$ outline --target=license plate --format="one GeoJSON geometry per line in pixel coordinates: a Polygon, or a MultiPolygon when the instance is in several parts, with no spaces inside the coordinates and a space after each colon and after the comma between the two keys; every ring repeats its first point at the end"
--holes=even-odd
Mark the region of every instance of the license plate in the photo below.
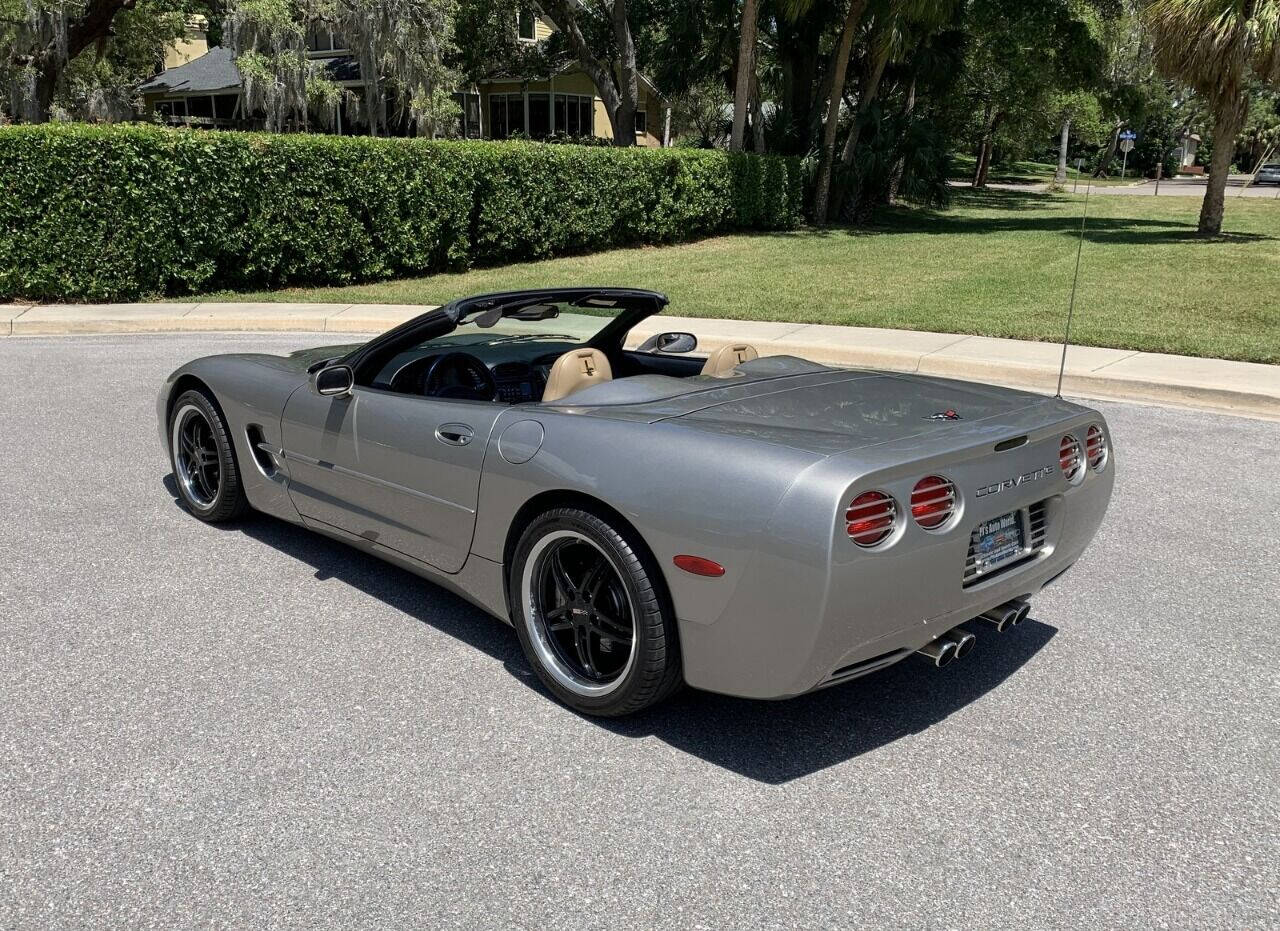
{"type": "Polygon", "coordinates": [[[982,522],[973,532],[971,547],[975,557],[975,575],[985,574],[1022,557],[1026,551],[1022,521],[1019,512],[1014,512],[982,522]]]}

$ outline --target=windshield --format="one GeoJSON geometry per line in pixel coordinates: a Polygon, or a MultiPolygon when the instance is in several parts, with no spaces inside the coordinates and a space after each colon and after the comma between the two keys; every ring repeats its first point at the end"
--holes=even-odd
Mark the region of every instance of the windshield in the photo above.
{"type": "Polygon", "coordinates": [[[460,319],[456,329],[446,335],[422,341],[408,349],[408,353],[464,348],[469,352],[493,346],[495,353],[478,353],[487,362],[515,358],[533,358],[550,351],[562,352],[573,346],[588,342],[625,311],[616,307],[582,307],[561,303],[544,303],[524,307],[514,314],[500,315],[501,307],[468,313],[460,319]]]}
{"type": "MultiPolygon", "coordinates": [[[[616,307],[588,308],[571,306],[561,303],[547,303],[524,308],[514,315],[498,316],[496,311],[470,313],[462,318],[452,336],[465,335],[471,337],[468,342],[506,343],[516,341],[537,340],[587,342],[613,321],[622,311],[616,307]]],[[[433,346],[451,337],[428,341],[433,346]]]]}
{"type": "Polygon", "coordinates": [[[583,307],[561,302],[526,303],[518,308],[495,306],[464,313],[454,330],[447,334],[410,344],[389,358],[372,381],[373,387],[388,387],[409,377],[406,367],[419,360],[451,352],[464,352],[480,360],[500,378],[513,378],[530,390],[519,397],[532,396],[533,384],[546,377],[552,363],[564,352],[588,342],[627,310],[620,307],[583,307]]]}

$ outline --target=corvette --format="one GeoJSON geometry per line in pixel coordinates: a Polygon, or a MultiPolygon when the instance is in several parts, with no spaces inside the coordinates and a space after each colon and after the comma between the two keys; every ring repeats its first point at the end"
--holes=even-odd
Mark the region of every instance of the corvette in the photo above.
{"type": "Polygon", "coordinates": [[[185,508],[207,523],[233,520],[251,508],[342,540],[454,591],[514,627],[529,662],[551,694],[583,713],[620,716],[653,705],[684,684],[741,697],[784,698],[858,678],[917,653],[941,667],[969,653],[976,631],[1003,632],[1026,618],[1031,596],[1067,571],[1094,537],[1110,500],[1115,469],[1109,431],[1100,413],[1060,398],[918,375],[835,368],[788,356],[765,356],[747,342],[729,342],[703,357],[693,334],[670,332],[640,340],[638,328],[668,304],[659,292],[619,288],[563,288],[471,296],[423,314],[364,344],[276,354],[217,355],[192,361],[170,375],[157,398],[160,432],[185,508]]]}

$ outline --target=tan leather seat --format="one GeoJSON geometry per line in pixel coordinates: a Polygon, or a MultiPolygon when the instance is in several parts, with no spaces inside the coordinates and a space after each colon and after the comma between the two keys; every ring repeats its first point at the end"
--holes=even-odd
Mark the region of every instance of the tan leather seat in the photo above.
{"type": "Polygon", "coordinates": [[[741,343],[734,343],[722,347],[713,352],[699,374],[717,377],[730,377],[737,365],[759,358],[759,352],[749,344],[741,343]]]}
{"type": "Polygon", "coordinates": [[[542,401],[547,402],[558,400],[586,387],[612,380],[611,366],[606,356],[599,350],[585,347],[566,352],[556,360],[549,373],[542,401]]]}

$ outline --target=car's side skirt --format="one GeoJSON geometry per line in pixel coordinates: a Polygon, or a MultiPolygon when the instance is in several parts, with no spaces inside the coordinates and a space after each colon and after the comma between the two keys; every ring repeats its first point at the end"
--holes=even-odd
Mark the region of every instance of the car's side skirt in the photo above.
{"type": "Polygon", "coordinates": [[[303,517],[302,522],[305,527],[349,545],[449,590],[490,614],[509,624],[502,564],[471,553],[458,573],[448,574],[397,551],[313,518],[303,517]]]}

